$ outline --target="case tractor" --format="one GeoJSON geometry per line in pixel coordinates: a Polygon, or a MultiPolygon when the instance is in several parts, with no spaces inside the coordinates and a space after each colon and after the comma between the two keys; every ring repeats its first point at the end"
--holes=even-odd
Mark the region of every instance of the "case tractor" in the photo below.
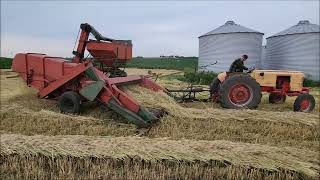
{"type": "Polygon", "coordinates": [[[315,106],[315,100],[313,96],[309,94],[309,88],[303,87],[304,73],[297,71],[269,70],[254,70],[248,73],[232,74],[227,76],[224,82],[222,82],[219,93],[219,100],[222,106],[228,108],[255,108],[259,105],[262,96],[262,92],[266,92],[269,93],[269,102],[276,104],[285,102],[287,96],[297,96],[293,106],[293,111],[309,112],[313,110],[315,106]]]}
{"type": "Polygon", "coordinates": [[[245,108],[252,109],[257,108],[261,101],[262,93],[263,92],[269,93],[269,102],[273,104],[285,103],[287,96],[297,96],[293,106],[293,111],[310,112],[315,108],[315,100],[313,96],[309,94],[310,88],[303,87],[304,75],[302,72],[298,71],[268,70],[256,70],[252,69],[243,73],[229,73],[225,72],[218,74],[219,83],[218,87],[214,87],[215,78],[208,89],[190,84],[187,88],[175,90],[166,89],[170,95],[180,102],[191,101],[211,101],[215,103],[220,103],[221,107],[232,109],[241,109],[245,108]],[[206,99],[200,99],[195,95],[205,91],[210,91],[210,97],[206,99]]]}
{"type": "Polygon", "coordinates": [[[218,74],[219,83],[218,87],[214,87],[216,79],[215,78],[208,88],[204,88],[201,86],[195,86],[191,83],[187,88],[179,89],[166,89],[169,95],[173,97],[178,101],[182,102],[199,101],[210,101],[214,103],[220,103],[221,107],[232,109],[242,109],[246,108],[251,109],[257,108],[261,101],[262,93],[263,92],[269,93],[269,102],[273,104],[285,103],[287,96],[297,96],[293,106],[293,111],[310,112],[315,108],[315,100],[313,96],[309,94],[310,88],[303,87],[304,75],[301,71],[266,70],[256,70],[252,69],[243,73],[229,73],[225,72],[218,74]],[[202,99],[197,98],[196,94],[206,91],[210,93],[210,98],[202,99]]]}

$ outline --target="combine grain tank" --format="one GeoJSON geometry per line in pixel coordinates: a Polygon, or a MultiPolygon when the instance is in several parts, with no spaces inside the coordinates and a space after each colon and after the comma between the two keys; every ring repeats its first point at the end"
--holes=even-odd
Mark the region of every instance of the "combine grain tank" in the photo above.
{"type": "Polygon", "coordinates": [[[320,52],[319,48],[320,36],[320,32],[319,25],[312,24],[308,21],[300,21],[298,24],[267,38],[267,54],[265,62],[263,63],[265,69],[286,70],[295,70],[302,71],[306,74],[306,78],[309,78],[315,80],[319,80],[319,70],[320,52]]]}
{"type": "Polygon", "coordinates": [[[260,65],[262,41],[263,33],[247,28],[243,26],[239,25],[232,21],[227,21],[225,24],[199,37],[199,60],[198,65],[199,67],[205,65],[218,61],[218,63],[213,66],[206,68],[209,70],[215,72],[220,72],[227,71],[230,65],[235,59],[239,57],[243,54],[248,54],[249,58],[246,62],[247,67],[254,66],[256,67],[260,65]]]}

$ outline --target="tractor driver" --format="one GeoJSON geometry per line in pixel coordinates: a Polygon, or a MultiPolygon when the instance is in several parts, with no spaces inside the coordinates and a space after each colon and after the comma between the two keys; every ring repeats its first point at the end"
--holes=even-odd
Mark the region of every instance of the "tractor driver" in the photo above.
{"type": "Polygon", "coordinates": [[[228,72],[223,72],[218,74],[217,76],[210,85],[210,98],[214,101],[218,100],[217,99],[220,86],[220,85],[226,78],[230,73],[239,72],[243,72],[243,70],[247,70],[249,69],[245,66],[244,65],[244,60],[245,62],[248,58],[248,55],[245,54],[241,56],[241,58],[236,59],[231,65],[228,72]]]}
{"type": "Polygon", "coordinates": [[[245,62],[248,58],[248,55],[245,54],[240,57],[242,58],[239,58],[235,60],[234,60],[229,69],[229,73],[239,72],[243,72],[243,70],[247,70],[249,69],[245,66],[244,65],[244,60],[245,62]]]}

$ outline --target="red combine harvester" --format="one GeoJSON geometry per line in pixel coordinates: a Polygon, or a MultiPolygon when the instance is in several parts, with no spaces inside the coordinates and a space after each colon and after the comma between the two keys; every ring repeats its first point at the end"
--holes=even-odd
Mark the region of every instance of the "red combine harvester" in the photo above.
{"type": "Polygon", "coordinates": [[[162,113],[157,112],[154,110],[151,112],[121,90],[120,86],[126,84],[138,84],[143,87],[156,91],[162,91],[162,88],[146,76],[127,76],[119,67],[124,64],[132,58],[132,45],[130,40],[116,40],[104,37],[90,25],[86,23],[80,26],[81,32],[76,51],[73,51],[74,57],[71,62],[62,58],[48,56],[44,54],[34,53],[19,53],[13,58],[12,69],[19,74],[28,85],[38,90],[38,98],[57,99],[61,112],[72,113],[78,113],[82,102],[89,101],[94,101],[120,114],[130,122],[135,124],[139,127],[149,127],[154,123],[158,121],[162,113]],[[84,58],[85,50],[89,51],[93,58],[100,63],[100,67],[94,67],[90,59],[84,58]],[[88,40],[91,33],[97,40],[88,40]]]}

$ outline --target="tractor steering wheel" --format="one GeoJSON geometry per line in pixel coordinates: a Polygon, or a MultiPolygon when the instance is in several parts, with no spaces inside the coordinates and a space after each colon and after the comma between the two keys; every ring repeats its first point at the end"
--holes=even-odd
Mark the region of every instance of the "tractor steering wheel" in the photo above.
{"type": "Polygon", "coordinates": [[[245,72],[247,73],[251,73],[254,69],[255,71],[255,67],[252,67],[248,68],[249,69],[245,72]]]}

